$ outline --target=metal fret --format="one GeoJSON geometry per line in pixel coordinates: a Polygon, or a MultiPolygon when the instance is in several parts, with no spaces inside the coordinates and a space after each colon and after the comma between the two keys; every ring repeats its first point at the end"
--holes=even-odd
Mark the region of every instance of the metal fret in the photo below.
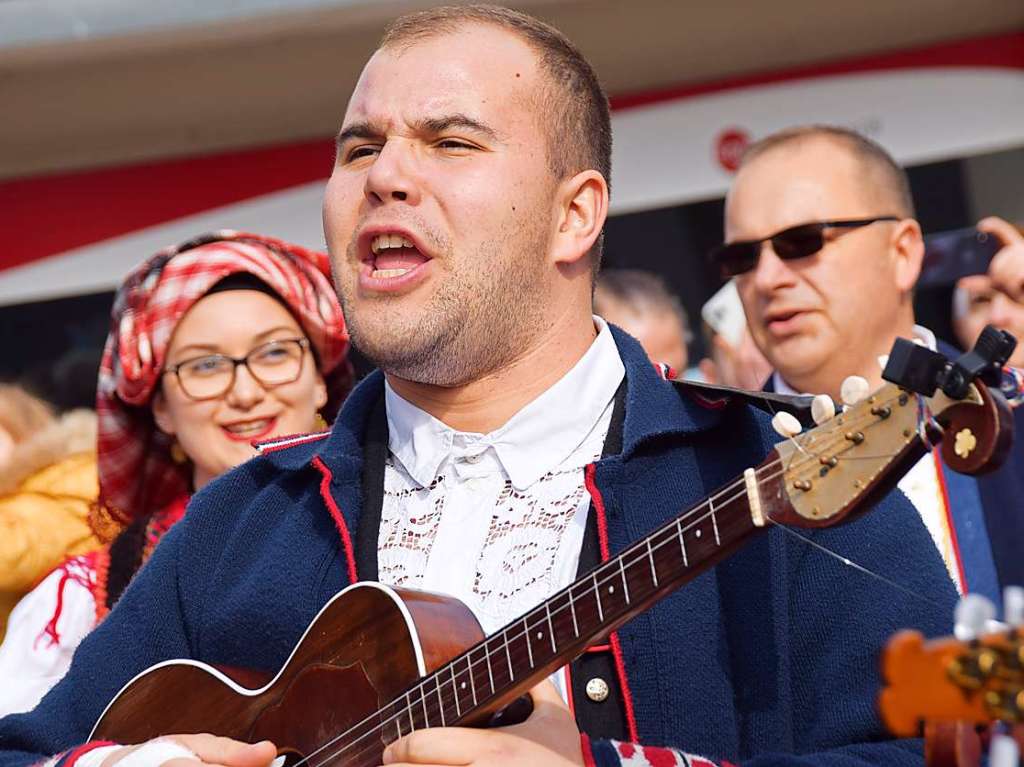
{"type": "Polygon", "coordinates": [[[421,700],[424,716],[424,724],[425,728],[429,728],[430,726],[427,707],[426,702],[426,698],[425,685],[421,683],[420,688],[421,696],[421,700]]]}
{"type": "Polygon", "coordinates": [[[413,704],[411,698],[411,689],[406,695],[407,706],[407,710],[409,717],[410,728],[410,732],[414,732],[416,730],[412,712],[413,704]]]}
{"type": "Polygon", "coordinates": [[[471,690],[474,707],[478,705],[473,669],[473,665],[470,653],[467,657],[467,672],[469,676],[471,690]]]}
{"type": "Polygon", "coordinates": [[[713,499],[709,497],[708,502],[710,508],[710,512],[716,543],[719,547],[721,544],[717,525],[715,507],[714,509],[713,499]]]}
{"type": "Polygon", "coordinates": [[[508,667],[511,681],[515,681],[515,677],[510,654],[510,638],[507,636],[507,631],[502,634],[504,641],[504,646],[507,659],[508,667]]]}
{"type": "Polygon", "coordinates": [[[604,619],[603,610],[600,597],[600,588],[597,579],[598,570],[592,574],[592,579],[594,583],[594,591],[599,617],[599,621],[603,623],[604,619]]]}
{"type": "Polygon", "coordinates": [[[648,556],[651,570],[653,584],[655,588],[658,588],[659,584],[653,553],[650,536],[646,540],[648,556]]]}
{"type": "Polygon", "coordinates": [[[451,673],[452,684],[456,707],[457,717],[461,718],[461,710],[458,687],[454,670],[454,664],[449,666],[451,673]]]}
{"type": "Polygon", "coordinates": [[[548,601],[545,601],[544,605],[545,609],[552,651],[553,654],[557,654],[557,650],[554,631],[550,609],[550,605],[548,601]]]}
{"type": "Polygon", "coordinates": [[[489,644],[485,644],[484,647],[485,659],[491,692],[492,695],[495,691],[495,687],[492,667],[491,664],[491,657],[489,644]]]}
{"type": "Polygon", "coordinates": [[[575,609],[573,591],[571,586],[568,591],[569,602],[575,638],[579,638],[579,631],[576,613],[575,609]]]}
{"type": "Polygon", "coordinates": [[[624,593],[625,601],[627,605],[630,603],[629,590],[626,574],[624,567],[624,560],[621,555],[619,558],[619,567],[624,589],[624,593]]]}
{"type": "Polygon", "coordinates": [[[436,690],[439,703],[442,727],[447,726],[446,721],[443,698],[442,696],[439,676],[435,676],[436,690]]]}
{"type": "Polygon", "coordinates": [[[685,543],[683,535],[682,521],[681,518],[677,518],[676,523],[680,545],[681,550],[684,563],[684,566],[688,567],[688,559],[685,547],[685,543]]]}
{"type": "Polygon", "coordinates": [[[528,657],[531,670],[534,668],[534,662],[533,658],[530,634],[530,628],[528,622],[528,620],[525,616],[523,620],[524,634],[528,651],[528,657]]]}

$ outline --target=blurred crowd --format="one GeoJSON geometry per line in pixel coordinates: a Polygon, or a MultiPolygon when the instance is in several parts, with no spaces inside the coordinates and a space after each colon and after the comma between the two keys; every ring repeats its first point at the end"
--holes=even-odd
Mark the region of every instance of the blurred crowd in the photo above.
{"type": "MultiPolygon", "coordinates": [[[[98,382],[95,411],[60,412],[16,385],[0,386],[0,531],[0,714],[30,710],[67,671],[78,643],[109,613],[164,536],[186,515],[190,497],[256,454],[256,443],[278,445],[327,429],[353,384],[349,334],[327,256],[262,234],[224,232],[203,235],[141,259],[116,290],[98,382]]],[[[687,263],[709,257],[720,271],[723,285],[696,317],[688,317],[678,296],[659,275],[631,269],[603,269],[594,288],[593,313],[635,337],[666,376],[752,391],[828,395],[841,404],[845,379],[858,375],[873,389],[882,383],[881,360],[897,337],[909,338],[953,357],[971,348],[987,324],[1024,339],[1024,235],[1011,222],[987,217],[976,226],[999,246],[973,273],[955,278],[948,313],[957,338],[941,339],[915,318],[914,295],[926,248],[904,172],[875,142],[844,128],[802,125],[765,138],[749,149],[728,192],[722,245],[709,254],[677,253],[687,263]],[[689,358],[696,332],[706,356],[689,358]]],[[[997,595],[1003,585],[1024,582],[1024,511],[1024,440],[1018,441],[1002,469],[984,478],[954,478],[937,454],[926,456],[899,485],[926,525],[957,591],[997,595]]],[[[1008,365],[1024,367],[1024,347],[1019,346],[1008,365]]]]}

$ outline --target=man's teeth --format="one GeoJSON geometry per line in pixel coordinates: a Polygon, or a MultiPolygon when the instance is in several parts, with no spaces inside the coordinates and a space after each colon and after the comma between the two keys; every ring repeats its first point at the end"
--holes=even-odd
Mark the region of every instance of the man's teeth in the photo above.
{"type": "Polygon", "coordinates": [[[225,426],[224,428],[229,431],[236,434],[243,434],[262,431],[268,427],[272,419],[261,419],[261,420],[225,426]]]}
{"type": "Polygon", "coordinates": [[[401,268],[376,270],[372,272],[372,277],[383,279],[398,277],[403,275],[410,271],[409,269],[401,268]]]}
{"type": "Polygon", "coordinates": [[[381,234],[374,237],[371,243],[372,253],[377,254],[384,250],[402,248],[414,248],[413,244],[409,239],[397,234],[381,234]]]}

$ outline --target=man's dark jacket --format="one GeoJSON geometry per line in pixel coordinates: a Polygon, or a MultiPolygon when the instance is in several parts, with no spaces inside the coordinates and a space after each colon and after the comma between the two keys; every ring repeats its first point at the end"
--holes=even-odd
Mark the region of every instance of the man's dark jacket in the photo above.
{"type": "MultiPolygon", "coordinates": [[[[879,650],[897,629],[915,626],[930,636],[949,632],[955,593],[928,534],[908,500],[895,491],[867,515],[843,527],[804,533],[820,545],[901,586],[905,592],[844,564],[782,530],[772,527],[723,564],[702,575],[617,632],[640,741],[750,765],[921,765],[920,741],[888,741],[875,713],[879,650]]],[[[350,582],[360,540],[376,541],[374,530],[360,530],[366,423],[383,395],[383,377],[375,372],[352,393],[327,439],[307,441],[251,460],[196,494],[186,518],[169,533],[108,618],[80,645],[69,673],[31,713],[0,719],[0,767],[31,764],[84,742],[105,705],[129,679],[150,665],[176,656],[235,667],[277,670],[321,605],[350,582]]],[[[737,400],[711,408],[659,377],[635,341],[616,330],[615,337],[627,374],[621,452],[598,461],[593,476],[605,510],[610,548],[617,551],[762,460],[776,439],[764,414],[737,400]]]]}

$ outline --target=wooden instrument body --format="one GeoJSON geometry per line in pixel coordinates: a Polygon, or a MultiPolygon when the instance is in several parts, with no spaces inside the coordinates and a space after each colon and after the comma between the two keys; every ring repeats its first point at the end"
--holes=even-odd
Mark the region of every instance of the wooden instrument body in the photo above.
{"type": "MultiPolygon", "coordinates": [[[[470,610],[454,598],[366,582],[350,586],[331,599],[318,614],[280,671],[271,680],[251,672],[223,671],[195,661],[170,661],[153,666],[130,681],[106,708],[89,739],[108,739],[123,743],[140,743],[163,735],[205,732],[249,742],[271,739],[290,763],[309,755],[364,720],[425,675],[483,639],[483,632],[470,610]]],[[[384,729],[376,738],[367,738],[339,758],[331,758],[335,749],[329,748],[309,761],[309,765],[379,766],[383,750],[399,733],[384,729]]]]}

